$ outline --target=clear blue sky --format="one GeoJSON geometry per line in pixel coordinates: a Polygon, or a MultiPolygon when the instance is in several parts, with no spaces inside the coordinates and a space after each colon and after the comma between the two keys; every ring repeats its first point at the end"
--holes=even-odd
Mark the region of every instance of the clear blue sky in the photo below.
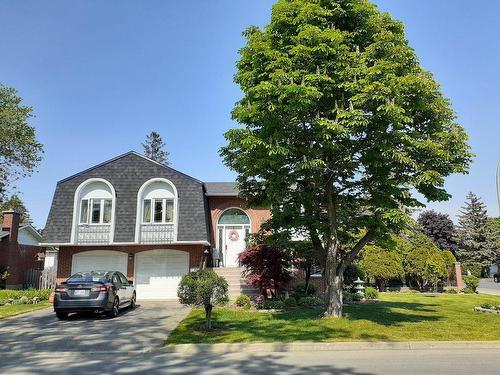
{"type": "MultiPolygon", "coordinates": [[[[26,104],[31,105],[36,116],[32,121],[45,148],[45,157],[37,173],[17,184],[37,226],[44,227],[56,181],[129,150],[141,151],[140,143],[151,129],[159,131],[166,141],[174,168],[206,181],[232,180],[236,177],[222,163],[217,151],[224,143],[223,132],[236,124],[229,119],[232,106],[239,97],[239,88],[232,82],[238,50],[243,44],[241,31],[250,25],[265,25],[269,20],[272,1],[225,0],[209,1],[54,1],[0,0],[0,82],[18,89],[26,104]]],[[[470,189],[483,198],[491,215],[498,215],[495,184],[495,168],[500,156],[500,42],[500,1],[377,0],[379,7],[405,23],[409,40],[426,68],[433,72],[443,88],[445,95],[451,99],[459,120],[467,128],[476,158],[469,175],[448,177],[447,186],[453,197],[450,201],[429,206],[454,216],[463,203],[466,194],[470,189]]]]}

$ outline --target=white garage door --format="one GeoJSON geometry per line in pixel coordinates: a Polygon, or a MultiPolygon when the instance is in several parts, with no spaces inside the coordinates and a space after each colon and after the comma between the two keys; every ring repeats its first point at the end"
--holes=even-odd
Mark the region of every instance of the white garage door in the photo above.
{"type": "Polygon", "coordinates": [[[177,299],[177,288],[182,276],[189,272],[189,255],[187,252],[174,250],[151,250],[138,253],[136,256],[136,265],[135,276],[137,299],[177,299]]]}
{"type": "Polygon", "coordinates": [[[72,274],[83,271],[100,270],[108,270],[119,271],[126,275],[127,275],[127,261],[128,257],[127,253],[117,251],[99,250],[89,251],[74,254],[72,260],[72,274]]]}

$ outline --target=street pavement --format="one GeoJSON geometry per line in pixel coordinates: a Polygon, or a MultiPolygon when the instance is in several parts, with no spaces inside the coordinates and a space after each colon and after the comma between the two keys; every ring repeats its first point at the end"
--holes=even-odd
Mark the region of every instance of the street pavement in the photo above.
{"type": "MultiPolygon", "coordinates": [[[[481,279],[480,284],[478,288],[479,293],[496,295],[500,295],[500,283],[496,283],[491,279],[481,279]]],[[[500,369],[499,372],[500,374],[500,369]]]]}
{"type": "Polygon", "coordinates": [[[135,354],[57,353],[51,355],[40,353],[3,353],[0,358],[0,366],[2,374],[84,374],[88,375],[99,374],[244,374],[282,374],[293,375],[297,374],[388,375],[430,375],[434,374],[445,375],[499,374],[500,364],[500,349],[476,349],[456,350],[427,349],[425,350],[379,350],[258,353],[198,354],[183,355],[159,351],[150,353],[135,354]]]}

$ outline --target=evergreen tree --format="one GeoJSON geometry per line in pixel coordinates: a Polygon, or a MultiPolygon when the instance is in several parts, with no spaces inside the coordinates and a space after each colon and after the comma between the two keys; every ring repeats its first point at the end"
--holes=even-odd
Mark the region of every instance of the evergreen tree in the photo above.
{"type": "Polygon", "coordinates": [[[489,231],[487,212],[485,204],[474,193],[470,192],[467,196],[465,204],[460,211],[459,218],[459,225],[457,230],[458,248],[457,254],[459,260],[467,265],[471,265],[475,264],[481,266],[483,272],[494,262],[496,257],[495,248],[490,238],[489,231]]]}
{"type": "Polygon", "coordinates": [[[170,161],[168,159],[170,153],[164,150],[165,144],[162,139],[159,133],[152,131],[148,136],[147,134],[146,142],[142,144],[144,151],[144,155],[153,160],[165,165],[170,165],[170,161]]]}
{"type": "Polygon", "coordinates": [[[20,215],[20,223],[29,223],[32,221],[28,211],[24,204],[18,195],[15,194],[0,204],[0,219],[3,223],[3,217],[2,212],[12,210],[18,212],[20,215]]]}
{"type": "Polygon", "coordinates": [[[457,247],[455,239],[455,225],[448,215],[436,212],[432,210],[421,213],[417,221],[420,226],[422,231],[433,240],[434,244],[442,250],[449,250],[455,253],[457,247]]]}

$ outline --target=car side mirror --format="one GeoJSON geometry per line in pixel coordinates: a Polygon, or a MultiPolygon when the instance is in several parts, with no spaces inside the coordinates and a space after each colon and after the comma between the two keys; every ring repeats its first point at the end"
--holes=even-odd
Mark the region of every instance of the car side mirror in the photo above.
{"type": "Polygon", "coordinates": [[[131,280],[129,280],[129,285],[133,286],[134,282],[131,280]]]}

